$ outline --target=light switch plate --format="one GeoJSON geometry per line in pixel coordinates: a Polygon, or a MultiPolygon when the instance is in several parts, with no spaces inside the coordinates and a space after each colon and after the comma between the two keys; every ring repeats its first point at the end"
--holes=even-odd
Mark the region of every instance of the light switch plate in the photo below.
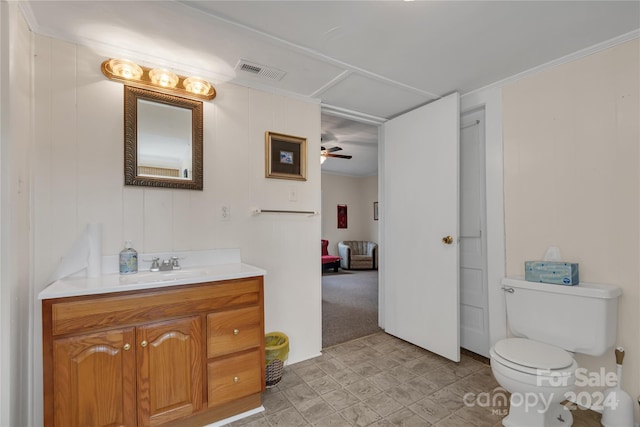
{"type": "Polygon", "coordinates": [[[289,201],[297,201],[297,192],[295,188],[290,186],[288,196],[289,201]]]}

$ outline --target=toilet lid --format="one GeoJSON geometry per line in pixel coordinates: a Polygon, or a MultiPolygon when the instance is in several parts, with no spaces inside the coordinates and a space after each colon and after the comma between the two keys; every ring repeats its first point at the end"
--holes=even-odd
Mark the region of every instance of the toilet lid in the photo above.
{"type": "Polygon", "coordinates": [[[568,367],[573,363],[573,358],[567,351],[555,346],[523,338],[509,338],[500,341],[495,345],[494,350],[498,355],[507,360],[518,364],[527,367],[550,370],[561,369],[568,367]]]}

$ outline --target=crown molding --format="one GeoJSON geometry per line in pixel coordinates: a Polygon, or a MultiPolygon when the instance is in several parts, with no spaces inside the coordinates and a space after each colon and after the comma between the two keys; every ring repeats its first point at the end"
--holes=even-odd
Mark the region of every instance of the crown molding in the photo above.
{"type": "Polygon", "coordinates": [[[597,44],[572,53],[521,72],[485,86],[466,93],[461,95],[461,97],[470,96],[477,93],[492,89],[502,88],[507,85],[547,70],[549,70],[564,64],[572,62],[608,49],[635,39],[640,38],[640,28],[633,31],[597,44]]]}

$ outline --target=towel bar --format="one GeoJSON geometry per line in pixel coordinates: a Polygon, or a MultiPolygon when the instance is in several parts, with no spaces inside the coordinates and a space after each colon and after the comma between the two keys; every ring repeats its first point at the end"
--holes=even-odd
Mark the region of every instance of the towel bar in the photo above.
{"type": "Polygon", "coordinates": [[[280,213],[297,214],[316,215],[319,213],[316,211],[312,211],[290,210],[281,210],[261,209],[254,209],[253,213],[255,214],[268,213],[280,213]]]}

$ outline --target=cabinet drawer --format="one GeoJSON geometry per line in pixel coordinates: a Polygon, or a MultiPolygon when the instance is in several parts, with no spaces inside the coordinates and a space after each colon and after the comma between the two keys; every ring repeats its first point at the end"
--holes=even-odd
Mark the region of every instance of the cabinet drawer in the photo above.
{"type": "Polygon", "coordinates": [[[261,311],[259,306],[208,314],[207,319],[207,354],[208,358],[214,357],[260,346],[262,338],[262,326],[261,311]]]}
{"type": "Polygon", "coordinates": [[[210,407],[226,403],[236,399],[248,396],[262,391],[262,367],[263,361],[259,349],[251,352],[229,358],[215,361],[208,363],[208,404],[210,407]]]}

